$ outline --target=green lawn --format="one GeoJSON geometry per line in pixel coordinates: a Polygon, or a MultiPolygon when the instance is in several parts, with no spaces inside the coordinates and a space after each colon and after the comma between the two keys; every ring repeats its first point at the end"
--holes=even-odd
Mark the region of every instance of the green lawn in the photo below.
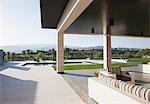
{"type": "MultiPolygon", "coordinates": [[[[94,69],[103,68],[103,64],[79,64],[77,65],[66,65],[64,66],[64,70],[74,70],[87,69],[94,69]]],[[[118,64],[112,64],[112,67],[129,67],[134,66],[136,65],[131,65],[120,63],[118,64]]],[[[56,66],[54,64],[53,68],[56,70],[56,66]]]]}
{"type": "Polygon", "coordinates": [[[137,66],[135,65],[128,64],[122,63],[115,63],[117,64],[112,64],[113,69],[114,68],[119,67],[128,67],[137,66]]]}
{"type": "Polygon", "coordinates": [[[128,61],[135,62],[141,62],[146,63],[150,62],[150,58],[129,58],[128,61]]]}

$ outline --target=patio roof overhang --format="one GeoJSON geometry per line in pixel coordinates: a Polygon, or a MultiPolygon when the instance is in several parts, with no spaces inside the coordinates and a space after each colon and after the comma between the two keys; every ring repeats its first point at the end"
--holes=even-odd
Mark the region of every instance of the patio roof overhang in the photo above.
{"type": "MultiPolygon", "coordinates": [[[[103,26],[102,28],[102,24],[103,10],[107,11],[107,17],[108,15],[110,19],[111,29],[111,35],[122,36],[131,36],[146,37],[150,37],[150,16],[149,18],[150,13],[149,8],[150,4],[150,0],[94,0],[78,18],[69,26],[65,32],[65,33],[72,34],[102,34],[103,26]]],[[[41,12],[42,28],[46,28],[57,29],[58,25],[64,11],[69,0],[60,0],[59,2],[55,0],[41,0],[41,12]]]]}
{"type": "Polygon", "coordinates": [[[91,34],[103,34],[104,44],[104,53],[103,57],[104,61],[104,69],[108,70],[107,71],[107,72],[111,72],[112,67],[111,66],[111,36],[127,36],[146,37],[150,37],[150,30],[149,23],[150,25],[149,16],[149,9],[150,1],[148,0],[62,0],[58,1],[46,0],[41,0],[41,7],[42,27],[44,28],[57,29],[57,53],[56,57],[57,61],[56,67],[57,66],[58,73],[64,73],[64,33],[73,34],[86,34],[84,35],[91,34]]]}
{"type": "Polygon", "coordinates": [[[60,19],[67,4],[69,0],[58,0],[60,1],[56,0],[40,0],[41,14],[42,29],[43,28],[57,29],[57,25],[60,19]]]}

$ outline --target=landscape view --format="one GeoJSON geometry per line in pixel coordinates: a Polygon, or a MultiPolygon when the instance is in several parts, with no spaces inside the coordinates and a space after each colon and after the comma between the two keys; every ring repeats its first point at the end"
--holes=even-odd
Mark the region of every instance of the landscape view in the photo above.
{"type": "MultiPolygon", "coordinates": [[[[27,45],[5,46],[1,47],[1,50],[5,50],[5,61],[19,61],[34,60],[38,61],[39,59],[46,60],[56,60],[56,50],[55,45],[45,44],[46,45],[40,44],[42,45],[27,45]],[[21,50],[22,47],[26,49],[21,50]],[[52,48],[49,48],[50,47],[52,48]],[[10,50],[11,49],[13,50],[10,50]]],[[[64,58],[65,60],[72,59],[87,59],[87,58],[91,59],[102,60],[103,58],[103,46],[87,47],[80,47],[76,46],[76,47],[70,46],[70,48],[65,47],[64,50],[64,58]]],[[[112,48],[112,58],[115,59],[125,59],[129,61],[138,62],[146,63],[150,61],[150,49],[148,48],[143,48],[145,49],[139,48],[112,48]]]]}
{"type": "Polygon", "coordinates": [[[149,13],[148,11],[150,3],[148,0],[133,0],[135,1],[127,0],[122,1],[118,0],[58,0],[60,1],[52,0],[0,0],[0,104],[150,104],[150,34],[149,13]]]}

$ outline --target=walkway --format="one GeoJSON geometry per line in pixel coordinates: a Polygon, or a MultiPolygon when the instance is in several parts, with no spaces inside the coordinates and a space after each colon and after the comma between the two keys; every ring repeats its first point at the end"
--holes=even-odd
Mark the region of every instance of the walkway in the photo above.
{"type": "Polygon", "coordinates": [[[65,79],[65,80],[69,81],[70,80],[75,84],[71,85],[73,86],[77,85],[81,88],[88,94],[88,78],[90,77],[94,77],[94,72],[97,72],[98,73],[100,69],[85,69],[81,70],[65,70],[65,74],[62,74],[62,75],[65,79]]]}
{"type": "Polygon", "coordinates": [[[24,68],[19,67],[21,68],[16,67],[10,68],[9,67],[1,71],[0,72],[0,104],[85,104],[69,85],[62,77],[62,76],[58,74],[49,66],[29,66],[25,68],[29,70],[23,70],[24,68]]]}
{"type": "Polygon", "coordinates": [[[66,70],[64,75],[63,73],[62,75],[64,78],[76,92],[87,104],[97,104],[95,101],[90,98],[89,99],[88,92],[88,79],[89,77],[93,77],[94,73],[95,72],[99,72],[100,69],[87,69],[89,70],[84,69],[82,70],[66,70]]]}

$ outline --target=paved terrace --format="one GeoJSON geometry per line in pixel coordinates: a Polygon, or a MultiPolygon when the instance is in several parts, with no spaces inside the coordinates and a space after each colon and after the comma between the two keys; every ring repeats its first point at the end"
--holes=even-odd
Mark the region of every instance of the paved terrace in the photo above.
{"type": "Polygon", "coordinates": [[[7,66],[4,70],[4,67],[2,71],[0,71],[0,104],[84,104],[84,103],[80,98],[68,84],[62,77],[53,70],[52,71],[52,67],[48,66],[31,66],[25,67],[17,66],[17,62],[14,67],[12,67],[12,63],[10,68],[7,66]]]}

